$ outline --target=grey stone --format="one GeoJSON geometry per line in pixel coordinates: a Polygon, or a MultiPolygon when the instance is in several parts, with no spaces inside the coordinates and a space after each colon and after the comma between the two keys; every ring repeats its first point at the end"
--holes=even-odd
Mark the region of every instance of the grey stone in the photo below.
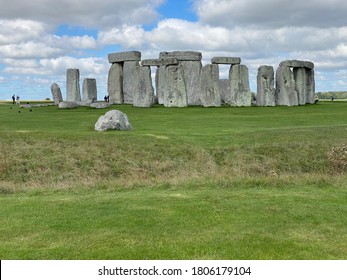
{"type": "Polygon", "coordinates": [[[82,93],[82,101],[86,101],[95,102],[97,99],[97,90],[96,79],[90,78],[86,78],[83,80],[82,93]]]}
{"type": "Polygon", "coordinates": [[[59,84],[53,83],[51,86],[51,91],[53,100],[56,105],[63,101],[61,90],[59,86],[57,85],[59,84]]]}
{"type": "Polygon", "coordinates": [[[64,102],[60,102],[58,106],[61,109],[73,109],[78,107],[78,105],[76,101],[62,101],[64,102]]]}
{"type": "Polygon", "coordinates": [[[221,100],[222,103],[230,104],[230,83],[228,79],[220,79],[219,81],[219,85],[221,100]]]}
{"type": "Polygon", "coordinates": [[[214,64],[231,64],[229,65],[240,64],[241,62],[241,58],[237,57],[214,57],[211,59],[211,63],[214,64]]]}
{"type": "Polygon", "coordinates": [[[252,100],[249,84],[249,79],[248,68],[244,65],[232,65],[230,68],[229,74],[230,90],[230,103],[228,103],[232,106],[251,106],[251,98],[252,100]]]}
{"type": "Polygon", "coordinates": [[[136,73],[137,77],[135,79],[137,82],[137,87],[133,94],[133,106],[138,107],[151,107],[154,103],[154,90],[152,85],[151,74],[151,70],[149,66],[138,66],[136,69],[136,73]]]}
{"type": "Polygon", "coordinates": [[[120,111],[116,110],[110,110],[112,111],[108,111],[105,115],[99,117],[98,121],[95,124],[95,130],[100,132],[110,130],[131,130],[132,128],[128,118],[127,115],[120,111]]]}
{"type": "Polygon", "coordinates": [[[167,57],[169,58],[156,59],[152,59],[142,60],[140,63],[141,66],[158,66],[173,65],[177,65],[179,62],[177,58],[171,57],[167,57]]]}
{"type": "Polygon", "coordinates": [[[113,63],[110,68],[109,70],[108,77],[107,87],[109,98],[109,103],[112,104],[123,104],[124,100],[123,95],[123,67],[122,63],[113,63]]]}
{"type": "Polygon", "coordinates": [[[221,101],[219,85],[219,68],[217,64],[208,64],[203,67],[202,70],[200,82],[201,91],[200,98],[201,102],[204,107],[220,107],[221,105],[221,101]]]}
{"type": "Polygon", "coordinates": [[[134,92],[137,88],[138,78],[137,80],[138,75],[135,74],[137,70],[135,69],[140,66],[138,61],[125,61],[123,67],[123,102],[126,104],[133,104],[133,94],[134,92]]]}
{"type": "Polygon", "coordinates": [[[92,103],[92,101],[90,100],[86,101],[78,101],[76,102],[78,106],[86,107],[90,107],[90,106],[92,103]]]}
{"type": "Polygon", "coordinates": [[[202,57],[202,56],[201,52],[189,51],[175,51],[171,52],[160,52],[159,57],[160,59],[167,58],[176,58],[180,61],[201,61],[202,57]]]}
{"type": "Polygon", "coordinates": [[[66,88],[66,92],[67,98],[66,96],[66,101],[81,101],[80,89],[80,85],[79,82],[80,76],[79,69],[67,69],[66,88]]]}
{"type": "Polygon", "coordinates": [[[294,68],[293,71],[294,78],[295,84],[295,89],[298,95],[298,104],[300,105],[304,105],[306,104],[307,92],[307,82],[306,69],[301,67],[299,68],[294,68]]]}
{"type": "Polygon", "coordinates": [[[165,67],[165,82],[163,104],[167,107],[187,107],[188,105],[187,96],[184,79],[183,74],[183,67],[180,65],[170,65],[165,67]]]}
{"type": "Polygon", "coordinates": [[[314,104],[315,102],[315,83],[314,70],[308,69],[306,69],[306,74],[307,82],[306,87],[307,91],[306,92],[307,94],[306,99],[306,103],[309,104],[314,104]]]}
{"type": "Polygon", "coordinates": [[[91,103],[90,106],[90,107],[98,109],[102,109],[110,107],[110,104],[106,102],[93,102],[95,103],[91,103]]]}
{"type": "Polygon", "coordinates": [[[156,95],[158,100],[158,104],[164,104],[164,100],[165,82],[165,71],[166,66],[159,66],[156,72],[155,80],[156,90],[156,95]]]}
{"type": "Polygon", "coordinates": [[[130,51],[126,52],[122,52],[112,53],[108,54],[108,57],[109,63],[115,63],[129,61],[140,61],[141,59],[141,52],[137,51],[130,51]]]}
{"type": "Polygon", "coordinates": [[[313,69],[315,64],[309,61],[290,60],[284,60],[286,61],[282,61],[279,66],[282,67],[302,68],[304,68],[313,69]]]}
{"type": "Polygon", "coordinates": [[[275,93],[276,99],[276,105],[285,106],[297,106],[298,104],[298,95],[295,89],[295,82],[293,72],[292,72],[290,67],[285,66],[281,66],[277,68],[276,75],[276,89],[275,93]]]}
{"type": "Polygon", "coordinates": [[[202,69],[202,65],[201,61],[180,61],[180,65],[182,66],[183,72],[184,81],[187,95],[187,99],[188,105],[198,106],[202,104],[200,100],[200,86],[199,88],[200,77],[202,69]]]}
{"type": "Polygon", "coordinates": [[[276,106],[275,94],[274,79],[274,70],[272,66],[260,66],[258,70],[257,81],[257,88],[256,105],[259,106],[276,106]]]}

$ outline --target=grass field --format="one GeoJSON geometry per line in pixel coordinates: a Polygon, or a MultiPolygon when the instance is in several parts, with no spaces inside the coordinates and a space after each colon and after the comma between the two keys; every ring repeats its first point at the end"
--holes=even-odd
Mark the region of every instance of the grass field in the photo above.
{"type": "Polygon", "coordinates": [[[108,111],[89,108],[61,110],[55,107],[20,109],[10,104],[0,104],[0,259],[346,259],[347,255],[347,102],[323,102],[315,105],[297,107],[251,108],[202,108],[198,107],[184,108],[136,108],[125,105],[111,107],[126,112],[134,129],[129,132],[110,131],[105,133],[95,132],[93,128],[99,116],[108,111]]]}

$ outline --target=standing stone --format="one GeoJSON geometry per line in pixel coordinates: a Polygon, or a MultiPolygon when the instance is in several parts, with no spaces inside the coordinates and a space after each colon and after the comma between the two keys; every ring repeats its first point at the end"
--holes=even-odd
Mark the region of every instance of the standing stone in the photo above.
{"type": "Polygon", "coordinates": [[[217,64],[207,64],[209,65],[205,65],[202,69],[200,83],[200,88],[201,92],[200,96],[201,102],[204,107],[219,107],[221,106],[221,102],[219,82],[219,68],[217,64]]]}
{"type": "Polygon", "coordinates": [[[97,100],[97,90],[96,79],[86,78],[85,78],[83,82],[82,93],[82,101],[90,102],[92,103],[97,100]]]}
{"type": "Polygon", "coordinates": [[[140,82],[135,78],[139,77],[135,74],[137,72],[136,67],[139,67],[139,61],[125,61],[123,67],[123,93],[124,103],[127,104],[133,104],[133,94],[137,87],[137,83],[140,82]]]}
{"type": "Polygon", "coordinates": [[[165,70],[166,66],[159,66],[157,69],[155,78],[156,90],[156,95],[158,99],[158,104],[164,104],[164,99],[165,81],[165,70]]]}
{"type": "Polygon", "coordinates": [[[170,65],[165,67],[165,76],[164,99],[164,107],[187,107],[188,105],[187,96],[184,79],[183,74],[183,67],[180,65],[170,65]]]}
{"type": "Polygon", "coordinates": [[[298,105],[298,95],[295,89],[295,82],[293,72],[292,72],[290,67],[284,66],[279,66],[276,72],[276,91],[275,95],[276,97],[276,104],[280,106],[294,106],[298,105]]]}
{"type": "Polygon", "coordinates": [[[221,100],[222,103],[230,104],[230,83],[228,79],[220,79],[219,81],[219,85],[221,100]]]}
{"type": "Polygon", "coordinates": [[[244,65],[232,65],[229,72],[230,92],[230,106],[251,106],[252,97],[252,93],[250,92],[248,68],[244,65]]]}
{"type": "Polygon", "coordinates": [[[184,80],[186,88],[188,105],[198,105],[196,106],[202,105],[200,98],[199,84],[202,67],[202,65],[201,61],[195,60],[197,61],[180,61],[180,66],[181,64],[183,68],[183,72],[184,80]]]}
{"type": "Polygon", "coordinates": [[[124,100],[123,95],[123,67],[122,63],[113,63],[110,68],[108,75],[108,80],[107,84],[108,88],[109,102],[111,104],[123,104],[124,100]]]}
{"type": "Polygon", "coordinates": [[[307,92],[307,81],[306,72],[305,68],[299,67],[301,68],[293,68],[293,72],[295,83],[295,89],[298,95],[298,104],[300,105],[304,105],[306,104],[307,92]]]}
{"type": "Polygon", "coordinates": [[[66,89],[66,93],[67,97],[66,98],[67,101],[81,101],[80,89],[80,85],[79,82],[80,76],[79,69],[67,69],[66,89]]]}
{"type": "Polygon", "coordinates": [[[315,85],[314,70],[312,69],[306,69],[306,74],[307,82],[306,86],[307,90],[306,103],[309,104],[314,104],[315,102],[315,85]]]}
{"type": "Polygon", "coordinates": [[[149,66],[140,66],[136,67],[136,79],[138,82],[136,90],[134,91],[133,98],[133,106],[140,107],[151,107],[154,103],[154,90],[152,85],[151,74],[151,70],[149,66]]]}
{"type": "Polygon", "coordinates": [[[260,66],[258,70],[257,81],[257,93],[256,102],[257,106],[275,106],[276,104],[275,98],[274,77],[274,70],[272,66],[260,66]]]}
{"type": "Polygon", "coordinates": [[[51,90],[52,96],[54,103],[54,104],[58,104],[63,101],[61,90],[59,86],[55,83],[54,82],[51,86],[51,90]]]}

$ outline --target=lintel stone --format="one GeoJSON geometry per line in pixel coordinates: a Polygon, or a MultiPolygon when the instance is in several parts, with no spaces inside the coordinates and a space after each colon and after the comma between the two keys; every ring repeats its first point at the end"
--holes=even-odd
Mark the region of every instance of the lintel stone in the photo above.
{"type": "Polygon", "coordinates": [[[237,57],[214,57],[211,59],[211,63],[214,64],[226,64],[233,65],[240,64],[241,62],[241,58],[237,57]]]}
{"type": "Polygon", "coordinates": [[[189,51],[175,51],[171,52],[160,52],[159,57],[160,59],[164,58],[168,58],[171,57],[176,58],[180,61],[201,61],[202,57],[202,53],[201,52],[189,51]]]}
{"type": "Polygon", "coordinates": [[[142,65],[140,66],[160,66],[173,65],[177,65],[179,62],[177,58],[169,57],[168,58],[154,59],[150,59],[142,60],[140,64],[142,65]]]}
{"type": "Polygon", "coordinates": [[[117,63],[127,61],[140,61],[141,59],[141,52],[137,51],[131,51],[127,52],[123,52],[113,53],[108,54],[108,57],[109,63],[117,63]]]}
{"type": "Polygon", "coordinates": [[[300,68],[304,68],[313,69],[315,64],[309,61],[290,60],[284,60],[286,61],[282,61],[280,64],[281,67],[287,67],[300,68]]]}

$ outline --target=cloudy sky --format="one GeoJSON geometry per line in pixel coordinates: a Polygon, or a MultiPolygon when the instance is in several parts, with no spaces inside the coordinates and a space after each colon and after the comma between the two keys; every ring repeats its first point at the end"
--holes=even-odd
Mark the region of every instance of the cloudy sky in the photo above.
{"type": "MultiPolygon", "coordinates": [[[[157,58],[160,51],[188,50],[199,51],[203,53],[203,64],[207,64],[213,56],[239,56],[249,69],[251,89],[256,92],[256,75],[259,65],[273,65],[276,69],[281,60],[292,59],[309,60],[315,62],[316,84],[316,91],[347,90],[347,0],[341,0],[169,0],[30,0],[0,0],[0,99],[10,99],[12,94],[19,94],[22,100],[51,98],[50,86],[54,81],[59,84],[65,97],[65,77],[67,68],[80,68],[81,80],[86,77],[97,78],[99,100],[107,93],[106,84],[108,70],[110,66],[107,60],[107,53],[131,50],[138,50],[142,52],[142,59],[157,58]]],[[[221,67],[221,78],[227,77],[228,69],[221,67]]]]}

